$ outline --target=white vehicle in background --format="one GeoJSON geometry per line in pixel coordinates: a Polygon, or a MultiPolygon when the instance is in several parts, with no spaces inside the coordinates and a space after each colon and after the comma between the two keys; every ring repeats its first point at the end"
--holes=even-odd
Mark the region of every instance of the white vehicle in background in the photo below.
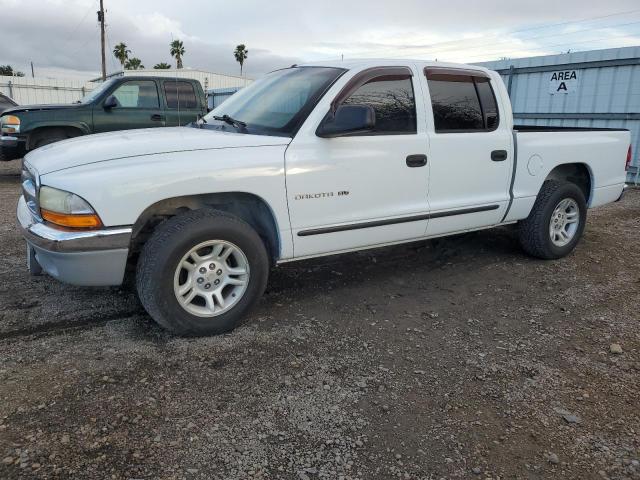
{"type": "Polygon", "coordinates": [[[627,130],[524,127],[514,126],[508,95],[499,74],[479,67],[418,61],[371,60],[297,66],[273,72],[237,93],[191,128],[136,130],[81,137],[41,148],[26,156],[18,218],[28,245],[28,258],[33,274],[42,269],[57,279],[77,285],[120,285],[130,264],[135,270],[137,290],[143,306],[159,324],[179,334],[201,335],[224,332],[234,328],[265,290],[270,266],[280,263],[518,223],[521,243],[527,253],[546,260],[564,257],[576,247],[585,227],[587,209],[621,199],[625,185],[625,160],[630,160],[630,134],[627,130]]]}

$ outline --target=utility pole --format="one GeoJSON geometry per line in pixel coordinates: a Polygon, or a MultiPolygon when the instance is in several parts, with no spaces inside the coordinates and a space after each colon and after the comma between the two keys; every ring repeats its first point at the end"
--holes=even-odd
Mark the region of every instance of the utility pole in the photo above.
{"type": "Polygon", "coordinates": [[[103,0],[100,0],[100,10],[97,12],[98,16],[98,21],[100,22],[101,34],[101,50],[102,72],[102,80],[105,81],[106,79],[106,68],[105,45],[105,16],[103,4],[103,0]]]}
{"type": "Polygon", "coordinates": [[[31,68],[32,78],[35,78],[34,71],[34,66],[32,61],[29,63],[31,64],[31,68]]]}

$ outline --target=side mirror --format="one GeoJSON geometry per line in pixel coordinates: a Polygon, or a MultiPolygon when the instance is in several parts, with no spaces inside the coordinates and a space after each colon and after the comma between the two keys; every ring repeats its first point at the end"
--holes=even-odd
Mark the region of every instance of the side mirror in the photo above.
{"type": "Polygon", "coordinates": [[[109,110],[115,107],[118,107],[119,105],[118,101],[115,96],[111,95],[104,101],[103,107],[105,110],[109,110]]]}
{"type": "Polygon", "coordinates": [[[375,111],[371,106],[361,105],[340,105],[333,116],[329,112],[318,128],[316,134],[322,138],[330,138],[372,131],[375,127],[375,111]]]}

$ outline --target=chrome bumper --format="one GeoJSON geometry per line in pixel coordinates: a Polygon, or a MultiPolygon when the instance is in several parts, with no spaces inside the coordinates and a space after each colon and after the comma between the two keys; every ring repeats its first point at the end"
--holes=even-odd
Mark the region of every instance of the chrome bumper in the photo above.
{"type": "Polygon", "coordinates": [[[124,276],[132,230],[131,228],[110,228],[92,231],[65,231],[50,227],[35,218],[29,209],[23,197],[18,202],[17,214],[18,224],[29,247],[35,254],[35,259],[46,273],[63,282],[85,286],[109,286],[121,284],[124,276]]]}
{"type": "Polygon", "coordinates": [[[0,146],[12,147],[16,147],[18,145],[18,141],[19,141],[18,137],[10,136],[0,136],[0,146]]]}

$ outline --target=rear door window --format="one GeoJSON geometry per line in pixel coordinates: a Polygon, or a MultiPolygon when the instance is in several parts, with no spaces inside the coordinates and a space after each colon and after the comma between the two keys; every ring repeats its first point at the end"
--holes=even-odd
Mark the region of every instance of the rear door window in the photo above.
{"type": "Polygon", "coordinates": [[[195,91],[193,86],[191,83],[182,81],[166,81],[164,84],[164,90],[166,98],[167,106],[170,109],[193,109],[198,108],[198,103],[195,91]]]}
{"type": "Polygon", "coordinates": [[[470,75],[450,73],[434,73],[427,71],[427,77],[433,112],[436,133],[473,132],[483,132],[495,130],[499,123],[497,103],[490,82],[489,78],[470,75]]]}

